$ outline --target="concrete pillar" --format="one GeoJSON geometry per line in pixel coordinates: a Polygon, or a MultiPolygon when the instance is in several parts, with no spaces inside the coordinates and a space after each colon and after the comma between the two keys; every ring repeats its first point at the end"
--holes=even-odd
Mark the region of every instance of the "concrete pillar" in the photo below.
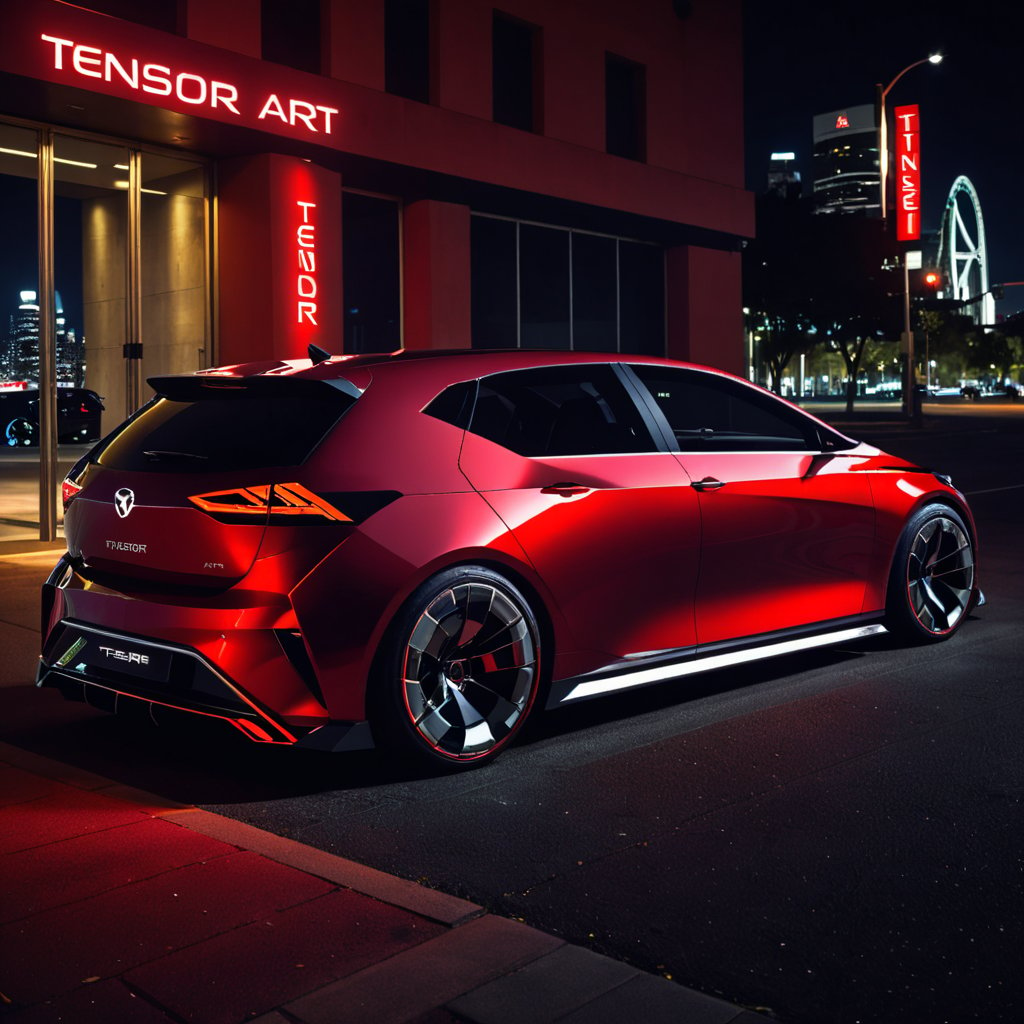
{"type": "Polygon", "coordinates": [[[215,357],[217,364],[304,357],[310,342],[332,353],[341,353],[343,342],[341,175],[295,157],[265,154],[222,162],[218,169],[219,351],[215,357]]]}
{"type": "Polygon", "coordinates": [[[408,349],[471,347],[470,255],[470,209],[466,206],[428,200],[411,203],[403,212],[403,290],[404,346],[408,349]]]}
{"type": "Polygon", "coordinates": [[[667,355],[671,358],[708,365],[740,375],[744,373],[743,327],[740,253],[714,250],[693,246],[677,246],[666,251],[667,327],[667,355]]]}

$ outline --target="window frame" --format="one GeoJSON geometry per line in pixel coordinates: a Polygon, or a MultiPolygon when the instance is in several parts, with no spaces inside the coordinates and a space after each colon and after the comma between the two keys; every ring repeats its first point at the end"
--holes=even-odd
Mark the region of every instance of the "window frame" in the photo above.
{"type": "MultiPolygon", "coordinates": [[[[585,362],[557,363],[518,367],[493,372],[475,379],[476,389],[468,409],[462,413],[466,423],[463,429],[521,458],[542,460],[586,458],[629,457],[671,453],[671,448],[665,440],[663,431],[636,384],[624,370],[622,363],[596,360],[585,362]],[[553,374],[568,371],[580,372],[600,366],[610,371],[622,401],[634,412],[647,437],[648,446],[631,451],[609,451],[569,454],[525,454],[473,429],[481,389],[488,380],[529,372],[549,371],[553,374]]],[[[430,410],[442,395],[453,387],[465,387],[468,381],[461,381],[448,386],[433,399],[423,411],[431,415],[437,415],[430,410]]],[[[440,416],[447,422],[460,426],[456,421],[440,416]]]]}
{"type": "Polygon", "coordinates": [[[622,363],[622,371],[634,381],[640,396],[658,427],[669,450],[681,454],[826,454],[855,447],[856,443],[826,428],[802,411],[757,385],[694,367],[680,367],[654,363],[632,363],[622,363]],[[803,436],[803,447],[767,447],[737,439],[735,444],[716,444],[683,446],[656,398],[637,371],[637,367],[688,376],[696,383],[703,384],[710,383],[721,392],[749,403],[754,409],[762,402],[773,415],[798,425],[803,436]]]}

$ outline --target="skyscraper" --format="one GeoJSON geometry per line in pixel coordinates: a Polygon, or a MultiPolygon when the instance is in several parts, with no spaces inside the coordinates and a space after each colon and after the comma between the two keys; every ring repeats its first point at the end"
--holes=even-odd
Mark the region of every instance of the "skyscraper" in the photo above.
{"type": "MultiPolygon", "coordinates": [[[[39,378],[39,305],[36,291],[26,289],[19,293],[20,304],[9,316],[7,335],[0,353],[0,377],[9,381],[23,381],[37,387],[39,378]]],[[[84,345],[75,329],[67,325],[60,294],[55,294],[56,320],[57,385],[79,387],[84,386],[84,345]]]]}
{"type": "Polygon", "coordinates": [[[813,193],[816,213],[859,213],[874,216],[880,215],[880,180],[877,115],[874,104],[866,104],[816,115],[813,120],[814,158],[814,174],[813,193]]]}

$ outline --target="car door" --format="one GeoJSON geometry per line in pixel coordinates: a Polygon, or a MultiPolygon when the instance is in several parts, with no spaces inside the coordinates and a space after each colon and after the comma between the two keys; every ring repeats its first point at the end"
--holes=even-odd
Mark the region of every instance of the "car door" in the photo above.
{"type": "Polygon", "coordinates": [[[694,646],[693,602],[701,535],[697,498],[682,467],[660,438],[656,442],[644,413],[615,370],[606,363],[579,363],[499,373],[482,379],[460,458],[461,470],[508,526],[554,599],[572,634],[568,645],[561,643],[554,677],[579,674],[623,658],[694,646]]]}
{"type": "Polygon", "coordinates": [[[867,575],[873,552],[874,514],[868,476],[850,471],[857,461],[840,450],[824,450],[817,422],[763,390],[714,372],[652,365],[631,365],[679,447],[678,458],[698,491],[702,521],[701,565],[696,594],[696,633],[700,646],[860,615],[864,609],[867,575]]]}

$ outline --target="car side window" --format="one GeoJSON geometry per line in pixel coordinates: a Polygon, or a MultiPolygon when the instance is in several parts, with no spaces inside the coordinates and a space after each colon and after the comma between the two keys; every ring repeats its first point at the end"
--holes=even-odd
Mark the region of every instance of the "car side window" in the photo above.
{"type": "Polygon", "coordinates": [[[819,444],[814,423],[768,394],[716,375],[695,370],[681,370],[653,365],[633,365],[632,369],[641,380],[664,415],[681,451],[795,451],[816,449],[819,444]]]}
{"type": "Polygon", "coordinates": [[[658,450],[634,402],[611,367],[606,364],[578,364],[569,366],[545,367],[491,375],[481,380],[469,430],[524,457],[543,457],[649,452],[658,450]]]}

